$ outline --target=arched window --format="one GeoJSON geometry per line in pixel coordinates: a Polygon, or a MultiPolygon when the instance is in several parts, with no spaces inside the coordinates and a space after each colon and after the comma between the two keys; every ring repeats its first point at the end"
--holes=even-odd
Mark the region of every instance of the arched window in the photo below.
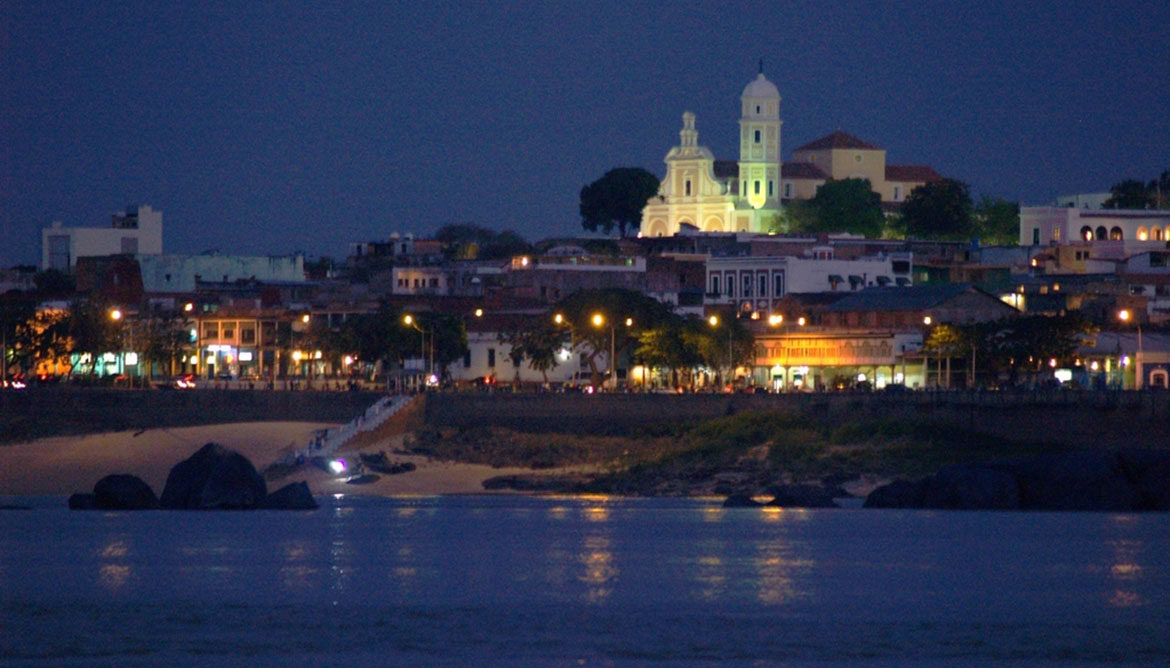
{"type": "Polygon", "coordinates": [[[1151,236],[1152,240],[1157,241],[1163,240],[1163,233],[1161,228],[1155,227],[1151,229],[1151,236]]]}
{"type": "Polygon", "coordinates": [[[1096,240],[1105,240],[1109,238],[1107,230],[1104,226],[1099,226],[1096,230],[1096,240]]]}
{"type": "Polygon", "coordinates": [[[1088,226],[1085,226],[1080,229],[1081,238],[1086,241],[1093,241],[1093,233],[1092,228],[1088,226]]]}
{"type": "Polygon", "coordinates": [[[1112,240],[1123,240],[1123,233],[1121,227],[1115,226],[1110,230],[1109,237],[1112,240]]]}
{"type": "Polygon", "coordinates": [[[1149,235],[1148,230],[1144,227],[1139,227],[1137,231],[1136,236],[1137,240],[1141,241],[1145,241],[1149,239],[1149,235]]]}

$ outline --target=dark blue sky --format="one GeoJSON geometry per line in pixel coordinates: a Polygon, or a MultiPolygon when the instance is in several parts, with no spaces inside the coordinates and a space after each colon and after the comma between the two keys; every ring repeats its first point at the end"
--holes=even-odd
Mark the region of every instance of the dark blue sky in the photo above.
{"type": "Polygon", "coordinates": [[[473,222],[535,238],[580,233],[577,200],[580,188],[614,166],[642,166],[662,176],[664,155],[677,141],[682,111],[695,111],[701,140],[720,157],[735,158],[738,95],[755,74],[758,57],[781,92],[784,152],[839,128],[887,149],[890,162],[926,164],[971,184],[973,191],[1041,204],[1059,194],[1105,190],[1121,177],[1151,178],[1170,166],[1170,2],[953,2],[575,3],[120,2],[59,2],[0,1],[0,211],[4,233],[0,265],[33,262],[39,257],[39,228],[55,219],[70,225],[108,225],[108,213],[134,202],[163,210],[165,251],[344,255],[346,242],[387,238],[394,231],[426,234],[449,222],[473,222]]]}

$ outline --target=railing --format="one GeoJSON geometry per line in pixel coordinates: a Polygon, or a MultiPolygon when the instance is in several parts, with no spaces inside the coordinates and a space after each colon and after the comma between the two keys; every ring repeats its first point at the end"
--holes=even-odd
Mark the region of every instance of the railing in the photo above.
{"type": "Polygon", "coordinates": [[[401,395],[392,397],[387,396],[380,399],[361,414],[346,424],[330,429],[322,430],[304,447],[290,453],[283,458],[280,463],[288,465],[293,465],[304,461],[311,457],[327,457],[336,452],[358,434],[371,431],[377,428],[409,403],[412,397],[401,395]]]}

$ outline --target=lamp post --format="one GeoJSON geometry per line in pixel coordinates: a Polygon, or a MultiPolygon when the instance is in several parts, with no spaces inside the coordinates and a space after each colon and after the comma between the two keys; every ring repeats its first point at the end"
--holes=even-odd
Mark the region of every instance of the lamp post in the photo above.
{"type": "Polygon", "coordinates": [[[1142,332],[1140,318],[1134,313],[1127,309],[1123,309],[1118,312],[1118,318],[1121,322],[1127,324],[1133,318],[1137,328],[1137,336],[1138,350],[1135,359],[1135,389],[1139,390],[1143,389],[1143,357],[1142,332]]]}
{"type": "MultiPolygon", "coordinates": [[[[733,360],[732,337],[732,330],[729,322],[727,325],[728,341],[728,376],[732,375],[734,371],[733,360]]],[[[711,315],[708,320],[709,324],[714,328],[719,327],[719,318],[715,315],[711,315]]],[[[727,380],[730,386],[730,379],[724,379],[727,380]]]]}
{"type": "Polygon", "coordinates": [[[428,331],[421,327],[418,323],[417,319],[411,314],[406,314],[402,320],[405,324],[414,328],[420,333],[420,355],[426,365],[424,372],[424,388],[429,379],[429,377],[433,372],[434,338],[433,328],[430,334],[430,348],[427,347],[427,339],[428,331]],[[428,350],[429,352],[429,362],[428,359],[428,350]]]}

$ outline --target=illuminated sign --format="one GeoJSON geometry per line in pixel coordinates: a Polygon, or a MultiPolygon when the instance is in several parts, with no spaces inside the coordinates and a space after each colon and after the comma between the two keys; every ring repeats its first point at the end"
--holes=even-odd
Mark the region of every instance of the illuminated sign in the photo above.
{"type": "Polygon", "coordinates": [[[840,338],[803,336],[798,337],[766,339],[759,342],[756,353],[756,365],[770,367],[777,365],[786,366],[845,366],[868,365],[893,365],[900,361],[897,355],[898,349],[892,337],[840,338]]]}

